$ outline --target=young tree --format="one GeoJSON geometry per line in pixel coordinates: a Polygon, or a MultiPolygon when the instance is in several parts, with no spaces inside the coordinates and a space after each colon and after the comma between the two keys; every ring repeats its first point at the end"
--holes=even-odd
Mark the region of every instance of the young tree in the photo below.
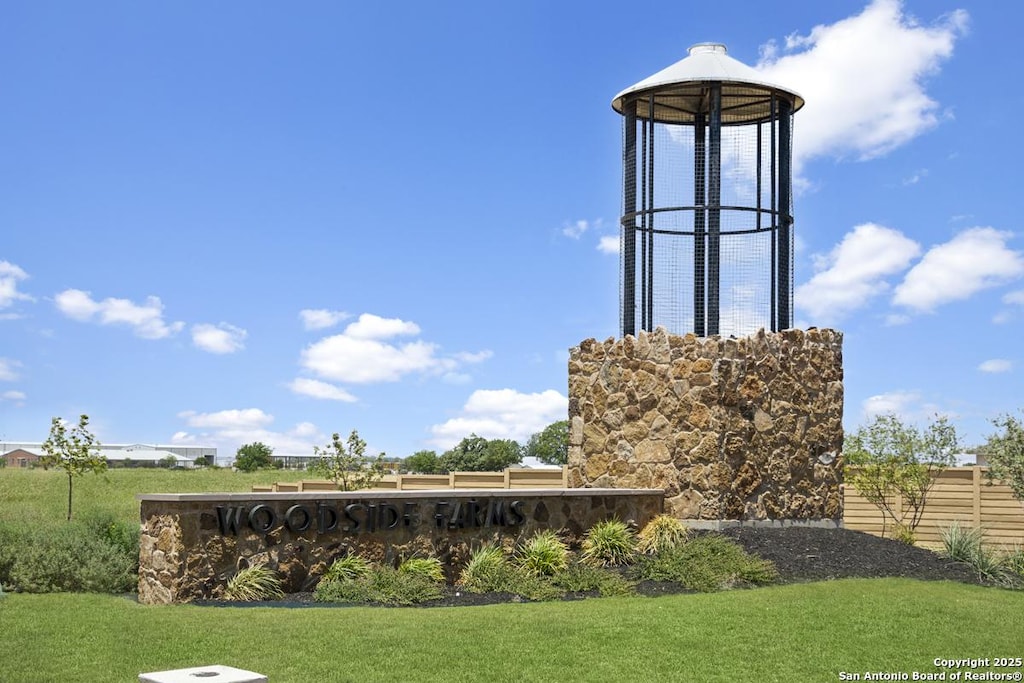
{"type": "Polygon", "coordinates": [[[40,459],[44,469],[53,466],[64,470],[68,478],[68,497],[67,520],[72,520],[73,478],[88,472],[100,474],[107,470],[107,460],[99,454],[99,443],[95,437],[88,429],[89,417],[83,414],[79,419],[78,425],[68,428],[63,419],[56,417],[52,418],[50,435],[42,445],[45,455],[40,459]]]}
{"type": "Polygon", "coordinates": [[[435,451],[431,450],[421,450],[405,458],[402,464],[402,469],[407,472],[423,474],[437,474],[442,472],[440,459],[435,451]]]}
{"type": "Polygon", "coordinates": [[[255,443],[245,444],[237,449],[234,465],[237,469],[247,472],[252,472],[260,469],[271,468],[275,465],[272,457],[273,449],[267,445],[261,442],[253,442],[255,443]]]}
{"type": "Polygon", "coordinates": [[[987,459],[989,466],[987,475],[990,480],[1001,480],[1010,486],[1016,498],[1024,502],[1024,424],[1018,419],[1008,414],[992,420],[994,425],[1002,430],[1000,433],[990,435],[981,451],[987,459]]]}
{"type": "Polygon", "coordinates": [[[356,430],[353,430],[344,444],[337,432],[332,435],[332,442],[323,448],[314,446],[314,454],[319,458],[309,466],[309,470],[316,475],[331,479],[343,491],[370,489],[383,478],[385,453],[374,456],[366,456],[366,442],[360,438],[356,430]]]}
{"type": "Polygon", "coordinates": [[[542,463],[557,465],[563,465],[567,463],[568,450],[569,424],[568,420],[561,420],[548,425],[545,429],[531,436],[524,450],[524,455],[538,458],[542,463]]]}
{"type": "Polygon", "coordinates": [[[878,508],[883,518],[883,537],[888,519],[896,525],[897,537],[909,543],[914,543],[914,533],[923,515],[929,493],[939,473],[955,462],[958,440],[954,426],[944,417],[937,417],[923,432],[912,426],[904,425],[896,415],[877,415],[873,422],[847,437],[844,444],[844,462],[854,468],[846,470],[846,481],[851,484],[870,502],[878,508]]]}

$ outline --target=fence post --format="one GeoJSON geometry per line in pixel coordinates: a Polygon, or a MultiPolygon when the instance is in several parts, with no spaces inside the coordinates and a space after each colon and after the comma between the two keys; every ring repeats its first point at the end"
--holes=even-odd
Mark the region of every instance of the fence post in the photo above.
{"type": "Polygon", "coordinates": [[[981,467],[976,465],[972,467],[972,498],[973,505],[972,520],[974,528],[981,528],[981,467]]]}
{"type": "Polygon", "coordinates": [[[503,472],[503,485],[505,489],[511,489],[510,480],[510,468],[506,467],[503,472]]]}

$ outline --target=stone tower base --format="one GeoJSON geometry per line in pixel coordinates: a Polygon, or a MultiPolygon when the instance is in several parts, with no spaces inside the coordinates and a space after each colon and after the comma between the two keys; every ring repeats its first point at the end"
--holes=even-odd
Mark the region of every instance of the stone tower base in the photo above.
{"type": "Polygon", "coordinates": [[[790,330],[726,339],[671,335],[662,329],[601,343],[590,338],[569,351],[570,487],[660,488],[666,491],[666,511],[681,519],[772,523],[819,522],[839,524],[842,518],[841,469],[843,388],[842,333],[830,329],[790,330]]]}

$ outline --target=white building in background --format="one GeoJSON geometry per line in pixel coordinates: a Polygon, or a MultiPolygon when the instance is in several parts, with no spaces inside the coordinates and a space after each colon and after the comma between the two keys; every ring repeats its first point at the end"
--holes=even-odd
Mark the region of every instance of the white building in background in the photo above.
{"type": "MultiPolygon", "coordinates": [[[[106,458],[109,464],[122,465],[156,466],[170,458],[175,458],[176,467],[194,467],[197,459],[201,458],[211,465],[216,463],[217,447],[170,445],[130,444],[100,444],[99,453],[106,458]]],[[[2,441],[0,445],[0,459],[12,451],[21,451],[40,456],[44,454],[41,442],[24,442],[2,441]]]]}

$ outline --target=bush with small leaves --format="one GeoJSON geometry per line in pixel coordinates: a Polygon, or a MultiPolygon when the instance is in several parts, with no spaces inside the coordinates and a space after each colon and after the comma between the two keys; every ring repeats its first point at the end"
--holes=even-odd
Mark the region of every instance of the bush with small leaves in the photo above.
{"type": "Polygon", "coordinates": [[[582,592],[597,591],[600,596],[605,597],[635,595],[635,583],[627,579],[614,571],[579,562],[573,562],[563,571],[552,577],[552,583],[568,591],[578,593],[582,592]]]}
{"type": "Polygon", "coordinates": [[[623,522],[617,519],[612,519],[599,522],[593,525],[586,534],[582,544],[582,558],[585,562],[598,566],[620,566],[630,564],[636,555],[637,539],[632,530],[623,522]]]}
{"type": "Polygon", "coordinates": [[[74,522],[68,525],[46,530],[11,531],[0,550],[0,581],[19,591],[33,593],[71,592],[124,593],[136,590],[138,579],[138,554],[132,555],[93,533],[82,524],[74,522]]]}
{"type": "Polygon", "coordinates": [[[519,548],[516,559],[517,566],[525,572],[538,576],[550,576],[565,569],[568,564],[569,551],[565,543],[551,530],[544,530],[537,533],[519,548]]]}
{"type": "Polygon", "coordinates": [[[236,601],[258,601],[278,599],[283,597],[280,580],[275,572],[262,564],[256,564],[239,570],[228,582],[224,592],[225,599],[236,601]]]}
{"type": "Polygon", "coordinates": [[[403,572],[391,567],[374,567],[366,575],[355,578],[320,582],[314,592],[314,599],[319,602],[329,602],[375,604],[393,606],[412,605],[442,598],[444,594],[440,583],[415,572],[403,572]]]}
{"type": "Polygon", "coordinates": [[[689,535],[687,527],[678,519],[667,514],[661,514],[649,521],[641,531],[639,535],[638,548],[639,552],[646,554],[653,554],[676,548],[685,543],[689,535]]]}
{"type": "Polygon", "coordinates": [[[775,581],[779,575],[772,562],[747,554],[737,542],[717,534],[710,534],[695,538],[676,548],[652,556],[642,556],[636,566],[636,574],[643,579],[676,582],[691,590],[702,592],[711,592],[740,586],[766,584],[775,581]]]}
{"type": "Polygon", "coordinates": [[[415,574],[436,582],[441,583],[445,581],[443,566],[441,562],[438,558],[432,557],[420,558],[414,557],[405,559],[398,567],[398,572],[409,574],[415,574]]]}

